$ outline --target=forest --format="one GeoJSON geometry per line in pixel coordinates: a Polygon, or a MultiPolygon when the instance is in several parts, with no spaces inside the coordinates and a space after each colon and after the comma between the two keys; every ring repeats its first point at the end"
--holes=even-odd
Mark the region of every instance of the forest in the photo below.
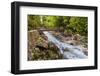
{"type": "Polygon", "coordinates": [[[28,26],[28,60],[49,60],[62,59],[66,58],[65,59],[84,58],[86,58],[88,54],[87,48],[88,46],[87,47],[88,40],[87,42],[88,32],[88,17],[72,16],[57,16],[41,15],[29,15],[27,16],[28,26]],[[82,55],[75,56],[77,55],[75,54],[70,53],[71,46],[72,46],[72,50],[75,52],[76,49],[73,48],[79,47],[77,49],[81,48],[82,49],[81,52],[82,50],[82,55]],[[64,43],[66,43],[66,46],[63,46],[64,43]],[[63,50],[63,54],[61,50],[61,48],[63,50]],[[60,45],[61,44],[63,45],[60,45]]]}

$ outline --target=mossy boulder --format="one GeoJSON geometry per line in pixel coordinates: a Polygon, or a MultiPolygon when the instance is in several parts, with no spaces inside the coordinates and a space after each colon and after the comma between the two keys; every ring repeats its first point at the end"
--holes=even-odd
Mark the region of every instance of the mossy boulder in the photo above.
{"type": "Polygon", "coordinates": [[[42,33],[41,35],[39,32],[40,31],[34,30],[30,31],[28,33],[28,60],[48,60],[61,59],[62,57],[62,55],[60,55],[59,50],[57,47],[57,45],[56,47],[54,43],[53,45],[53,43],[48,41],[47,37],[42,33]]]}

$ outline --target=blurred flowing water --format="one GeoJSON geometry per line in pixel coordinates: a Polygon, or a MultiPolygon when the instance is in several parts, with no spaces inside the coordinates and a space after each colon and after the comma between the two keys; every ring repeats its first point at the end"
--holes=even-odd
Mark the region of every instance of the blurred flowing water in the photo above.
{"type": "Polygon", "coordinates": [[[56,38],[56,37],[52,35],[53,34],[47,31],[43,31],[43,32],[45,35],[46,37],[47,35],[48,41],[49,41],[53,43],[58,47],[60,52],[63,56],[63,58],[68,59],[83,59],[88,57],[83,53],[83,52],[81,48],[81,47],[76,46],[72,45],[62,42],[56,38]]]}

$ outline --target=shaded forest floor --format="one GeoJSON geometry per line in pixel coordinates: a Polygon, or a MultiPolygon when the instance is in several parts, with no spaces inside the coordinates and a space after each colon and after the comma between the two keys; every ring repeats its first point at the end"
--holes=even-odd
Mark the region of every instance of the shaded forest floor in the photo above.
{"type": "MultiPolygon", "coordinates": [[[[52,60],[59,59],[63,59],[61,54],[60,54],[59,50],[53,43],[49,42],[47,37],[42,33],[40,33],[40,32],[36,30],[31,30],[33,31],[28,31],[28,60],[31,60],[29,61],[34,60],[52,60]]],[[[88,54],[87,48],[88,50],[87,45],[88,41],[87,43],[87,38],[86,36],[82,36],[78,34],[64,33],[62,33],[58,31],[50,31],[56,38],[63,42],[74,46],[78,46],[82,48],[83,51],[87,56],[88,54]]]]}

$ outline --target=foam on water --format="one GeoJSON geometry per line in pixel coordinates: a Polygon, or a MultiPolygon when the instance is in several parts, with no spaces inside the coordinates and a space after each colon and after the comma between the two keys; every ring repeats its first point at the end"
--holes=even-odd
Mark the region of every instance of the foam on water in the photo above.
{"type": "Polygon", "coordinates": [[[80,59],[87,58],[87,57],[83,52],[80,47],[75,46],[62,42],[55,37],[49,32],[48,31],[44,31],[42,32],[46,35],[44,36],[47,36],[48,40],[49,41],[53,43],[58,47],[61,54],[63,54],[63,57],[69,59],[76,59],[76,58],[80,59]],[[67,50],[66,51],[66,49],[67,49],[67,50]]]}

